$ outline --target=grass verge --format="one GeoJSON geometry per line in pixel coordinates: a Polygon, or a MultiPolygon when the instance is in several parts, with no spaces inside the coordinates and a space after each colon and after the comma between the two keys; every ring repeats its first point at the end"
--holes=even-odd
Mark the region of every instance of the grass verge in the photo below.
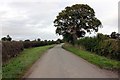
{"type": "Polygon", "coordinates": [[[2,72],[3,70],[2,77],[3,79],[8,78],[20,78],[24,75],[25,71],[29,69],[36,60],[38,60],[43,53],[50,48],[51,48],[55,45],[50,45],[46,46],[38,47],[33,48],[25,49],[20,55],[16,57],[11,59],[8,63],[2,66],[2,72]]]}
{"type": "Polygon", "coordinates": [[[100,67],[101,68],[113,70],[117,70],[120,69],[120,61],[113,60],[106,58],[105,57],[94,54],[93,54],[90,52],[78,49],[79,48],[76,48],[73,46],[69,44],[64,44],[62,47],[67,50],[75,54],[88,61],[91,62],[91,63],[96,65],[100,67]]]}

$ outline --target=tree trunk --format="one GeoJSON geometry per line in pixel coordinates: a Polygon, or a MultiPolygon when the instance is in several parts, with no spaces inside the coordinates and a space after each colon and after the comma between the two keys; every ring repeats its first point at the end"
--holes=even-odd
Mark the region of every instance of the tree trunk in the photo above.
{"type": "Polygon", "coordinates": [[[72,44],[75,45],[75,43],[77,39],[77,38],[76,34],[74,34],[72,35],[73,39],[73,40],[72,44]]]}

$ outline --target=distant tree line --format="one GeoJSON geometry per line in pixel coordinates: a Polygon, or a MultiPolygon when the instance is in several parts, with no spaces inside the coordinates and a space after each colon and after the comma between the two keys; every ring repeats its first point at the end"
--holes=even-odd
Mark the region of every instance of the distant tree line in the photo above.
{"type": "Polygon", "coordinates": [[[4,37],[0,39],[3,41],[11,41],[12,39],[8,34],[7,37],[4,37]]]}
{"type": "MultiPolygon", "coordinates": [[[[11,35],[7,35],[6,37],[1,38],[1,41],[13,41],[11,40],[16,41],[12,39],[13,38],[9,36],[11,35]]],[[[56,41],[52,40],[51,41],[54,42],[58,43],[62,43],[64,41],[62,39],[57,39],[56,41]]],[[[20,40],[18,41],[25,42],[30,42],[32,40],[29,39],[25,39],[27,40],[22,41],[24,40],[20,40]]],[[[39,41],[40,43],[41,39],[39,38],[32,41],[36,42],[34,41],[39,41]]],[[[44,40],[44,42],[51,42],[49,41],[51,40],[46,41],[48,40],[44,40]]]]}
{"type": "Polygon", "coordinates": [[[57,41],[51,40],[47,40],[41,41],[41,39],[39,38],[32,41],[28,40],[30,39],[23,40],[25,41],[19,40],[21,41],[16,41],[12,40],[12,39],[8,34],[7,37],[5,37],[1,38],[2,42],[2,57],[3,63],[4,63],[10,59],[14,57],[15,57],[20,54],[20,52],[24,50],[25,48],[29,48],[43,46],[47,45],[58,44],[64,42],[60,39],[55,40],[57,41]]]}
{"type": "Polygon", "coordinates": [[[116,39],[120,39],[120,34],[116,32],[112,32],[110,36],[112,37],[110,38],[116,39]]]}

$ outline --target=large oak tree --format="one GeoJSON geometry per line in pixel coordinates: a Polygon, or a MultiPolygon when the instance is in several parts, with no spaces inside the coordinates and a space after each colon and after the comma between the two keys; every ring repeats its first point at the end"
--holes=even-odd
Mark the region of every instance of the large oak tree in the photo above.
{"type": "Polygon", "coordinates": [[[95,13],[93,9],[89,6],[86,4],[77,4],[73,5],[71,7],[67,7],[58,14],[59,15],[55,17],[57,18],[54,20],[54,26],[57,27],[56,32],[57,34],[62,35],[63,35],[63,38],[67,40],[69,42],[74,43],[77,38],[84,37],[86,33],[86,32],[90,33],[94,31],[96,32],[98,31],[98,27],[101,27],[102,23],[101,25],[100,19],[99,21],[95,16],[95,13]]]}

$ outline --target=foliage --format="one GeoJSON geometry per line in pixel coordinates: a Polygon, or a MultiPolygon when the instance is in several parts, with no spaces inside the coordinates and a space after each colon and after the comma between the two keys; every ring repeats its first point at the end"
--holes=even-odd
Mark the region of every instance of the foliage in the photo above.
{"type": "Polygon", "coordinates": [[[77,55],[90,62],[102,68],[109,69],[120,69],[120,64],[119,66],[120,62],[120,61],[118,61],[112,60],[102,56],[97,55],[87,51],[81,50],[77,48],[76,48],[73,46],[68,44],[64,44],[63,47],[65,49],[77,55]]]}
{"type": "Polygon", "coordinates": [[[58,39],[57,38],[56,43],[60,44],[58,43],[63,43],[63,40],[62,39],[58,39]]]}
{"type": "Polygon", "coordinates": [[[17,56],[23,49],[24,48],[22,43],[21,42],[17,42],[11,41],[13,42],[6,41],[4,42],[2,42],[2,57],[3,63],[10,59],[11,58],[17,56]]]}
{"type": "Polygon", "coordinates": [[[53,41],[49,41],[45,40],[46,41],[23,41],[25,42],[21,41],[10,41],[12,42],[6,41],[2,41],[2,55],[3,63],[5,63],[11,59],[11,58],[15,57],[22,51],[24,50],[22,49],[29,48],[36,47],[48,45],[56,44],[58,42],[51,40],[53,41]]]}
{"type": "Polygon", "coordinates": [[[50,46],[46,46],[33,48],[26,49],[22,52],[21,53],[20,55],[16,57],[11,59],[8,64],[3,65],[2,69],[3,71],[3,76],[1,77],[6,78],[13,80],[13,78],[21,78],[21,76],[23,76],[25,71],[28,70],[29,66],[30,68],[31,66],[35,61],[39,59],[39,58],[42,54],[44,52],[50,48],[54,46],[52,45],[48,45],[50,46]]]}
{"type": "Polygon", "coordinates": [[[120,39],[120,34],[115,32],[112,32],[110,36],[112,37],[110,38],[116,39],[120,39]]]}
{"type": "Polygon", "coordinates": [[[39,39],[38,37],[37,41],[41,41],[40,37],[39,39]]]}
{"type": "Polygon", "coordinates": [[[74,43],[74,42],[77,38],[84,37],[86,33],[87,32],[91,33],[93,31],[97,32],[98,31],[98,27],[102,26],[101,25],[100,19],[99,21],[95,16],[95,13],[93,9],[89,6],[84,4],[77,4],[75,5],[70,6],[72,7],[67,7],[59,13],[55,20],[54,19],[54,24],[56,28],[57,26],[56,32],[57,34],[62,35],[64,36],[62,37],[64,37],[66,41],[73,43],[74,43]]]}
{"type": "Polygon", "coordinates": [[[0,39],[3,41],[11,41],[12,39],[8,34],[7,37],[4,37],[0,39]]]}
{"type": "Polygon", "coordinates": [[[86,37],[77,41],[76,40],[76,44],[79,46],[83,46],[86,50],[93,52],[94,52],[99,55],[107,57],[111,59],[113,59],[120,60],[120,50],[118,44],[120,41],[120,40],[111,39],[107,36],[99,33],[96,37],[86,37]]]}
{"type": "Polygon", "coordinates": [[[40,46],[55,44],[57,42],[53,41],[50,41],[44,40],[46,41],[25,41],[23,42],[24,48],[39,47],[40,46]]]}
{"type": "Polygon", "coordinates": [[[24,41],[27,42],[31,40],[27,39],[24,41]]]}

